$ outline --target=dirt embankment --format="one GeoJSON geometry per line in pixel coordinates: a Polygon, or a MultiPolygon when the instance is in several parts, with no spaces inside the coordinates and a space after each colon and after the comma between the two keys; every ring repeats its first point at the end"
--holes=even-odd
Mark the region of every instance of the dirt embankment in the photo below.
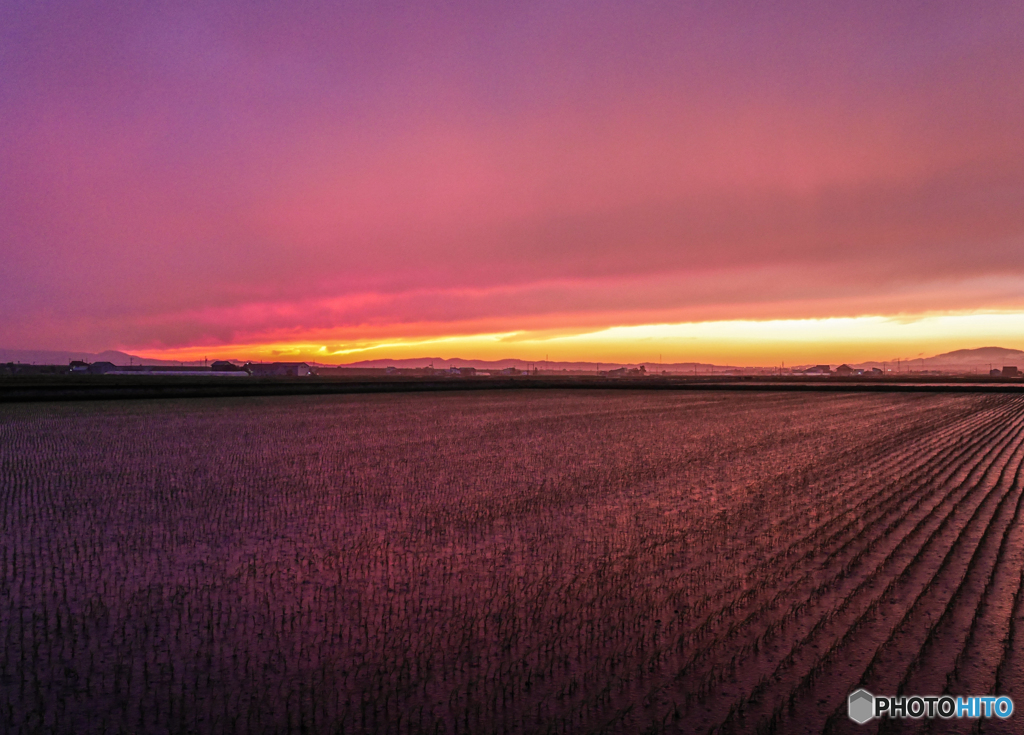
{"type": "Polygon", "coordinates": [[[21,402],[297,395],[498,390],[592,389],[627,390],[775,391],[820,392],[947,392],[1024,393],[1024,383],[1009,380],[952,378],[940,379],[816,379],[738,376],[734,377],[703,377],[657,376],[638,378],[611,378],[596,376],[543,376],[455,378],[419,378],[411,377],[359,378],[236,379],[153,377],[55,377],[11,378],[0,380],[0,403],[21,402]]]}

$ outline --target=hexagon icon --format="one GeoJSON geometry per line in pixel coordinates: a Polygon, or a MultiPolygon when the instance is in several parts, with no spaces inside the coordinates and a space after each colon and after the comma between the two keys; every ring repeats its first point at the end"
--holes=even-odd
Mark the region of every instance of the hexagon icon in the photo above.
{"type": "Polygon", "coordinates": [[[848,715],[850,719],[859,724],[864,724],[873,718],[873,706],[874,698],[871,693],[863,689],[859,689],[849,695],[848,702],[848,715]]]}

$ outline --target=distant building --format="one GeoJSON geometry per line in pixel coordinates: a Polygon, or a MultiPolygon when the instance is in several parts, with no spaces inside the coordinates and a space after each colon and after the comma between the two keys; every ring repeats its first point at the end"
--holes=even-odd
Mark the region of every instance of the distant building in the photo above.
{"type": "Polygon", "coordinates": [[[170,377],[174,378],[193,377],[248,377],[248,372],[244,369],[229,363],[214,363],[218,368],[208,368],[200,366],[135,365],[129,366],[117,366],[109,362],[99,362],[89,365],[89,374],[116,376],[127,376],[143,378],[163,378],[170,377]]]}
{"type": "Polygon", "coordinates": [[[520,375],[521,371],[514,367],[509,367],[500,371],[500,375],[511,376],[520,375]]]}
{"type": "Polygon", "coordinates": [[[995,368],[990,370],[989,375],[992,377],[1001,377],[1003,372],[999,369],[995,368]]]}
{"type": "Polygon", "coordinates": [[[90,367],[89,363],[83,361],[79,361],[71,361],[69,365],[69,372],[76,373],[84,373],[88,372],[90,367]]]}
{"type": "Polygon", "coordinates": [[[637,368],[631,368],[623,367],[607,371],[608,372],[602,374],[613,377],[636,376],[646,375],[646,369],[644,365],[637,368]]]}
{"type": "Polygon", "coordinates": [[[90,374],[101,375],[120,370],[119,368],[112,363],[107,361],[103,361],[90,364],[86,371],[90,374]]]}
{"type": "Polygon", "coordinates": [[[304,377],[313,374],[308,364],[303,362],[294,363],[290,362],[258,363],[250,363],[245,364],[246,369],[253,377],[304,377]]]}
{"type": "Polygon", "coordinates": [[[449,366],[449,375],[454,376],[468,377],[476,375],[476,369],[472,367],[463,367],[461,368],[453,366],[449,366]]]}
{"type": "Polygon", "coordinates": [[[855,375],[862,374],[862,372],[855,369],[844,363],[835,369],[834,374],[838,376],[850,376],[855,375]]]}
{"type": "Polygon", "coordinates": [[[1012,378],[1019,377],[1020,373],[1016,366],[1004,366],[1002,369],[1002,377],[1012,378]]]}
{"type": "Polygon", "coordinates": [[[242,371],[245,369],[229,361],[217,360],[212,363],[210,367],[211,371],[216,372],[223,372],[242,371]]]}
{"type": "Polygon", "coordinates": [[[830,365],[818,365],[804,371],[804,375],[818,376],[831,375],[832,373],[830,365]]]}

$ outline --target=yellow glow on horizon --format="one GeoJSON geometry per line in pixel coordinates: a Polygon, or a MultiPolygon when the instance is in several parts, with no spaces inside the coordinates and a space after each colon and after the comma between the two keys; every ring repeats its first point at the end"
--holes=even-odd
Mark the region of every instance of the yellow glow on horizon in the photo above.
{"type": "Polygon", "coordinates": [[[909,316],[873,316],[823,319],[739,320],[621,326],[586,331],[514,332],[360,340],[349,342],[318,339],[194,347],[158,351],[139,350],[154,359],[196,360],[215,353],[218,359],[301,360],[341,364],[360,361],[432,357],[488,360],[509,359],[528,361],[654,363],[697,362],[739,365],[762,365],[857,362],[927,357],[952,350],[987,346],[1024,347],[1024,313],[976,313],[909,316]]]}

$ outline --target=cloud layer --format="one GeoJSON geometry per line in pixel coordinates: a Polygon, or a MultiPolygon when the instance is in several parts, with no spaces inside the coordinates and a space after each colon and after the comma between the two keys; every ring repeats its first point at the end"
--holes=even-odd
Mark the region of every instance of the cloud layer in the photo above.
{"type": "Polygon", "coordinates": [[[758,10],[745,3],[625,3],[309,4],[142,4],[75,3],[0,7],[0,310],[0,339],[6,347],[146,350],[295,341],[348,342],[482,333],[565,332],[654,323],[981,311],[1024,311],[1024,140],[1018,128],[1024,114],[1024,12],[1019,3],[937,3],[923,10],[890,3],[780,3],[758,10]]]}

